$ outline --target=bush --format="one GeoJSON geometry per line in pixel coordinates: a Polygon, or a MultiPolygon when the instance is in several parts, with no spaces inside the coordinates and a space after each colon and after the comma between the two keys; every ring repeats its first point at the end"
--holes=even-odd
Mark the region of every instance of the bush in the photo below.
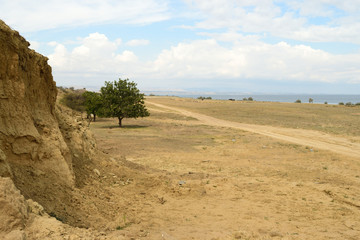
{"type": "Polygon", "coordinates": [[[360,102],[359,102],[354,105],[359,106],[360,106],[360,102]]]}
{"type": "Polygon", "coordinates": [[[301,101],[302,100],[298,99],[294,102],[297,103],[301,103],[301,101]]]}
{"type": "Polygon", "coordinates": [[[326,102],[325,100],[324,104],[328,104],[327,100],[326,102]]]}
{"type": "Polygon", "coordinates": [[[253,101],[253,99],[254,98],[250,97],[249,96],[248,101],[253,101]]]}
{"type": "Polygon", "coordinates": [[[343,102],[339,102],[338,106],[339,105],[344,105],[344,103],[343,102]]]}
{"type": "Polygon", "coordinates": [[[348,102],[344,105],[348,106],[352,106],[353,104],[350,102],[348,102]]]}
{"type": "Polygon", "coordinates": [[[248,101],[248,99],[246,98],[241,99],[244,101],[248,101]]]}
{"type": "Polygon", "coordinates": [[[70,108],[76,111],[81,111],[79,112],[85,111],[85,97],[83,96],[83,92],[85,91],[79,90],[74,90],[73,92],[69,92],[64,95],[64,96],[60,101],[61,103],[70,108]]]}
{"type": "Polygon", "coordinates": [[[213,99],[211,97],[207,97],[199,96],[201,97],[196,98],[200,100],[205,100],[205,99],[209,100],[213,99]]]}

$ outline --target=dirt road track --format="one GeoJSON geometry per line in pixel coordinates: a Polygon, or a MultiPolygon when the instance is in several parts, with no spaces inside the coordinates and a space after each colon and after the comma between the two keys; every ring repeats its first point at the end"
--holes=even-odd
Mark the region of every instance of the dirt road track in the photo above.
{"type": "Polygon", "coordinates": [[[352,142],[348,139],[316,131],[300,129],[285,128],[262,125],[248,124],[229,121],[216,118],[202,114],[193,112],[148,101],[147,103],[161,108],[166,109],[180,113],[184,115],[198,119],[201,123],[212,126],[225,127],[240,129],[245,131],[252,132],[285,141],[314,148],[330,151],[343,155],[358,158],[360,159],[360,144],[352,142]]]}

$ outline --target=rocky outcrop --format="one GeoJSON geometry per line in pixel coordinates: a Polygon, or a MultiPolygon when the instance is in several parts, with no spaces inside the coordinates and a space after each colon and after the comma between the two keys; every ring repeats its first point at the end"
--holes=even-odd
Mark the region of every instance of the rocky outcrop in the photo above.
{"type": "MultiPolygon", "coordinates": [[[[6,178],[0,177],[0,239],[5,240],[11,240],[52,239],[56,240],[71,239],[109,239],[103,236],[104,234],[92,230],[76,228],[62,223],[55,218],[48,215],[44,210],[42,206],[30,199],[26,200],[15,186],[10,178],[6,178]]],[[[113,239],[122,239],[121,237],[117,236],[113,239]]]]}
{"type": "Polygon", "coordinates": [[[56,103],[57,89],[51,74],[51,68],[47,63],[47,58],[28,48],[29,43],[16,32],[0,21],[0,239],[130,239],[118,230],[141,222],[137,215],[142,213],[144,206],[158,202],[158,198],[144,193],[166,182],[160,178],[144,174],[133,168],[124,160],[111,158],[106,154],[96,149],[95,142],[86,124],[78,113],[56,103]]]}
{"type": "Polygon", "coordinates": [[[0,178],[0,239],[21,239],[24,234],[23,230],[24,230],[28,216],[28,210],[26,202],[24,198],[16,188],[10,178],[0,178]],[[18,236],[18,238],[13,237],[18,236]]]}
{"type": "MultiPolygon", "coordinates": [[[[40,178],[43,173],[49,173],[56,176],[59,181],[70,186],[74,185],[74,175],[72,169],[72,163],[71,154],[62,136],[55,113],[55,106],[57,91],[56,86],[51,74],[51,68],[47,63],[47,58],[28,48],[29,43],[16,32],[12,30],[2,22],[0,22],[0,50],[2,54],[0,56],[0,115],[1,119],[0,126],[0,149],[6,157],[1,161],[10,167],[10,172],[6,175],[12,175],[18,187],[25,186],[29,179],[40,178]],[[21,166],[21,173],[18,171],[21,166]]],[[[3,166],[2,172],[6,171],[3,166]]]]}
{"type": "Polygon", "coordinates": [[[47,62],[47,58],[28,48],[29,44],[26,40],[0,20],[0,150],[0,177],[6,177],[11,178],[15,185],[26,199],[32,199],[41,204],[47,212],[62,219],[77,218],[76,214],[68,214],[69,211],[77,211],[68,207],[72,199],[74,188],[82,185],[81,174],[85,175],[86,164],[90,162],[95,148],[95,143],[91,134],[81,119],[73,118],[71,110],[56,105],[57,89],[51,73],[51,68],[47,62]]]}

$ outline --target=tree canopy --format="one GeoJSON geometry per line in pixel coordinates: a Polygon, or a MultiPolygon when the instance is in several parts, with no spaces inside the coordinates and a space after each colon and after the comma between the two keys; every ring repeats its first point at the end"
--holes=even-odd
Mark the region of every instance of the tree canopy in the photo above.
{"type": "Polygon", "coordinates": [[[145,107],[144,102],[144,94],[140,93],[139,89],[137,87],[136,83],[129,81],[129,79],[124,80],[120,79],[118,81],[110,82],[105,81],[105,86],[101,88],[101,98],[103,109],[102,114],[107,117],[117,117],[119,121],[119,127],[122,127],[122,119],[127,118],[132,118],[145,117],[150,115],[145,107]]]}
{"type": "Polygon", "coordinates": [[[93,121],[96,121],[96,116],[101,112],[103,105],[100,93],[86,91],[83,95],[85,99],[84,106],[85,104],[85,110],[88,116],[89,118],[92,113],[93,117],[93,121]]]}

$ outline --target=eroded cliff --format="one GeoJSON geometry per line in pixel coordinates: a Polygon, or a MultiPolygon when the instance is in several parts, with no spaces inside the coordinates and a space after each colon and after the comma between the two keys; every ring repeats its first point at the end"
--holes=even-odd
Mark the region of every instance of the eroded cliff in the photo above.
{"type": "Polygon", "coordinates": [[[51,68],[47,62],[47,58],[28,48],[29,44],[26,40],[0,20],[0,151],[0,177],[10,177],[25,198],[34,200],[40,203],[47,211],[60,219],[65,219],[71,222],[72,218],[79,219],[76,215],[76,206],[69,205],[75,193],[74,187],[81,185],[83,180],[79,174],[84,173],[86,164],[90,163],[95,147],[95,143],[89,131],[84,125],[81,119],[74,119],[71,115],[71,111],[61,106],[56,106],[57,89],[51,73],[51,68]]]}
{"type": "Polygon", "coordinates": [[[159,204],[158,192],[167,189],[168,178],[153,170],[142,167],[140,172],[137,165],[127,161],[121,156],[111,156],[97,149],[92,134],[79,114],[56,103],[57,89],[51,73],[51,68],[47,63],[47,58],[28,48],[29,44],[26,40],[0,20],[0,219],[0,239],[129,239],[125,232],[117,230],[131,226],[133,232],[130,236],[135,237],[143,229],[140,223],[149,221],[152,217],[143,214],[144,208],[151,212],[154,204],[159,204]]]}

